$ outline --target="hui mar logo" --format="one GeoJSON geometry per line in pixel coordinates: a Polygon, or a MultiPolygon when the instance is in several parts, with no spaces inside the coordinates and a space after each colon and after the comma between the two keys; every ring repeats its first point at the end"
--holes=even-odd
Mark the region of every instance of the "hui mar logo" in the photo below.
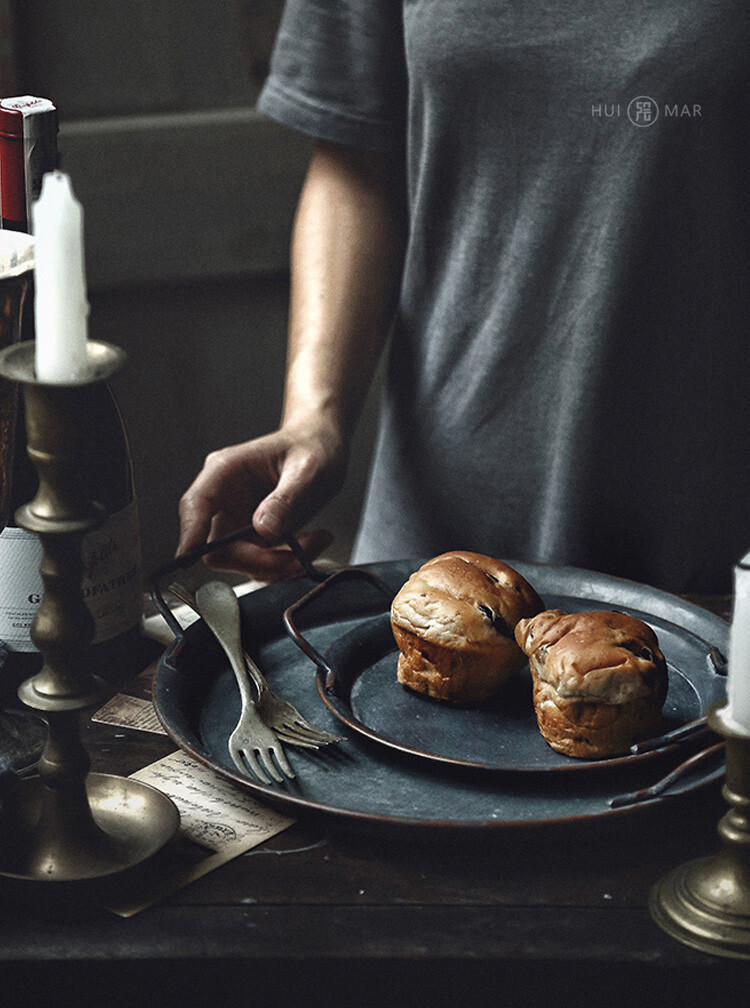
{"type": "Polygon", "coordinates": [[[633,99],[629,104],[627,110],[628,119],[636,126],[641,127],[647,127],[653,125],[659,117],[659,109],[657,103],[652,99],[646,96],[640,96],[633,99]]]}
{"type": "Polygon", "coordinates": [[[620,103],[606,103],[592,104],[591,109],[592,118],[612,119],[627,118],[631,124],[639,128],[646,128],[655,124],[661,115],[665,119],[702,118],[702,108],[700,104],[674,103],[665,103],[660,107],[657,101],[648,96],[642,95],[632,99],[626,106],[620,103]]]}

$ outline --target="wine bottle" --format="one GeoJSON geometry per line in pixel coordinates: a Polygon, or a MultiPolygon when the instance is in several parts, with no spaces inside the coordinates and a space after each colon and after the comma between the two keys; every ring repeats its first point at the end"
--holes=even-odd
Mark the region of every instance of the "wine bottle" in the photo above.
{"type": "MultiPolygon", "coordinates": [[[[0,377],[0,539],[0,635],[6,655],[2,670],[1,695],[5,701],[11,696],[7,689],[14,687],[20,679],[35,672],[40,664],[30,640],[28,612],[33,604],[26,595],[37,590],[40,548],[37,538],[16,526],[14,515],[24,491],[34,492],[30,463],[25,453],[25,433],[19,429],[19,390],[15,383],[0,377]]],[[[19,341],[24,307],[33,275],[33,237],[5,229],[0,232],[0,347],[4,348],[19,341]]]]}
{"type": "MultiPolygon", "coordinates": [[[[3,687],[12,687],[39,668],[40,659],[30,639],[29,628],[37,605],[41,581],[39,573],[41,546],[37,537],[16,525],[15,510],[34,496],[37,484],[36,474],[26,453],[26,436],[23,413],[17,386],[3,382],[8,410],[1,451],[5,499],[0,536],[0,638],[9,652],[2,671],[3,687]]],[[[0,215],[5,241],[4,273],[13,273],[13,232],[27,232],[31,202],[38,196],[42,174],[55,165],[56,157],[57,114],[54,105],[49,100],[25,96],[0,100],[0,215]],[[34,167],[27,170],[27,162],[34,167]]],[[[16,247],[30,249],[31,260],[23,277],[4,277],[4,344],[33,337],[33,239],[19,236],[16,247]]]]}
{"type": "MultiPolygon", "coordinates": [[[[34,243],[32,238],[0,232],[0,349],[18,342],[23,306],[33,269],[33,257],[34,243]]],[[[11,515],[11,490],[13,481],[14,455],[18,409],[18,389],[16,384],[0,377],[0,530],[5,528],[11,515]]]]}
{"type": "MultiPolygon", "coordinates": [[[[139,524],[129,443],[118,405],[109,384],[101,383],[81,388],[81,423],[86,451],[81,467],[81,480],[86,480],[88,493],[103,509],[107,517],[102,526],[87,535],[82,543],[83,575],[82,592],[95,621],[95,635],[91,650],[92,670],[112,682],[120,685],[146,665],[141,634],[142,582],[139,524]]],[[[30,627],[42,596],[43,585],[39,568],[42,557],[41,543],[36,535],[16,526],[14,516],[16,509],[33,498],[37,484],[36,474],[27,456],[23,411],[16,407],[15,436],[10,469],[7,524],[0,536],[0,637],[11,651],[3,678],[18,681],[32,672],[39,659],[30,636],[30,627]]],[[[56,166],[57,114],[48,100],[28,97],[0,100],[0,212],[4,224],[16,231],[29,231],[30,207],[40,193],[42,175],[56,166]],[[23,171],[19,171],[19,149],[23,149],[23,171]]],[[[15,333],[10,338],[33,337],[33,284],[29,282],[15,333]]]]}

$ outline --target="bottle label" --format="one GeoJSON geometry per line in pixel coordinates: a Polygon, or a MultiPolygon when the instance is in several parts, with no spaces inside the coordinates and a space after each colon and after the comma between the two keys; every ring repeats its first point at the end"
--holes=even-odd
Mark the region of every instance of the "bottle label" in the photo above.
{"type": "MultiPolygon", "coordinates": [[[[109,640],[137,625],[142,613],[142,582],[137,504],[133,502],[109,517],[103,525],[84,537],[82,548],[83,565],[82,594],[97,624],[93,644],[109,640]]],[[[19,528],[9,527],[0,534],[0,637],[12,651],[31,652],[36,650],[30,638],[30,627],[42,598],[43,583],[39,569],[43,554],[41,542],[37,536],[19,528]]]]}
{"type": "Polygon", "coordinates": [[[7,527],[0,535],[0,638],[11,651],[32,652],[36,650],[29,636],[30,626],[41,599],[42,583],[39,568],[42,557],[41,543],[37,536],[20,528],[7,527]]]}
{"type": "Polygon", "coordinates": [[[114,638],[139,623],[143,612],[141,554],[137,505],[135,499],[122,510],[111,515],[101,527],[88,534],[83,540],[82,553],[84,568],[82,584],[83,596],[97,624],[93,643],[99,643],[114,638]]]}

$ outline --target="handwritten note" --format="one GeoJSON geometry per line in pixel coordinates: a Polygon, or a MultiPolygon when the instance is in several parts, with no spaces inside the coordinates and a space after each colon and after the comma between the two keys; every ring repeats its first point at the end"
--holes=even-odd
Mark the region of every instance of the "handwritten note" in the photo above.
{"type": "Polygon", "coordinates": [[[208,847],[227,860],[269,838],[291,825],[293,820],[263,806],[228,782],[218,778],[213,771],[199,764],[181,750],[135,773],[132,777],[154,786],[172,798],[180,811],[182,832],[187,834],[191,839],[208,847]]]}
{"type": "Polygon", "coordinates": [[[147,865],[128,878],[127,898],[108,902],[108,909],[121,916],[128,917],[286,829],[295,821],[260,804],[233,785],[217,777],[213,771],[200,765],[184,752],[178,751],[131,775],[135,779],[154,786],[172,799],[179,810],[181,823],[178,839],[147,865]]]}

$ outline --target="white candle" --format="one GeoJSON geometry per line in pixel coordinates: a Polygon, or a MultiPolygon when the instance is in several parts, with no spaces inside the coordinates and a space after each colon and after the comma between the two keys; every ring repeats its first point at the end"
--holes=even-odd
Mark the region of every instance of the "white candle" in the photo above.
{"type": "Polygon", "coordinates": [[[40,197],[32,209],[34,232],[36,243],[35,291],[36,348],[35,353],[36,373],[39,380],[51,383],[65,383],[86,377],[88,368],[87,345],[88,304],[86,290],[83,238],[83,210],[73,194],[69,177],[62,172],[56,171],[44,175],[40,197]]]}
{"type": "Polygon", "coordinates": [[[735,592],[733,614],[730,634],[727,685],[727,703],[723,716],[728,726],[745,735],[750,735],[750,552],[735,566],[735,592]]]}

